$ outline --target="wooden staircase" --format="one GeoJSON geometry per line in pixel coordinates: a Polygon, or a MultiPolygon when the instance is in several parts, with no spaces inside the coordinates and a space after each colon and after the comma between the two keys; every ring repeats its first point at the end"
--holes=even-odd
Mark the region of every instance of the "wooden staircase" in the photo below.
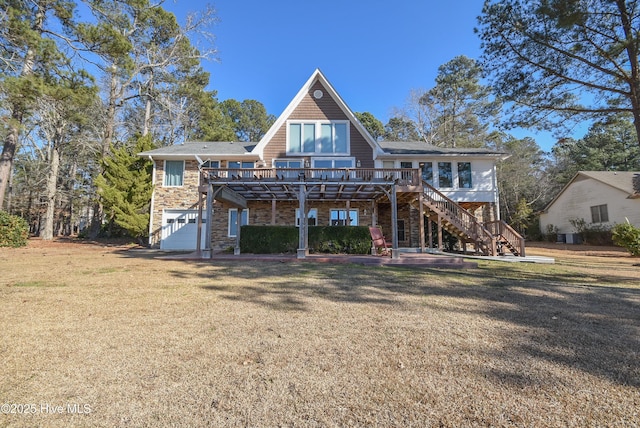
{"type": "Polygon", "coordinates": [[[423,203],[431,219],[436,220],[440,218],[444,229],[456,236],[464,243],[472,243],[478,253],[489,256],[505,255],[507,250],[516,256],[525,256],[525,242],[523,237],[502,220],[482,223],[471,213],[430,185],[423,181],[423,203]]]}

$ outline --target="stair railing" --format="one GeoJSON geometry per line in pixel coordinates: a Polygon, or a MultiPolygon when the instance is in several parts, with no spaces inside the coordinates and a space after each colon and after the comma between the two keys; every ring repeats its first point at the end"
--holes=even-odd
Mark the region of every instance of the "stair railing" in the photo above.
{"type": "Polygon", "coordinates": [[[525,239],[516,231],[512,227],[502,220],[495,220],[497,221],[485,222],[484,227],[500,240],[500,237],[517,252],[517,255],[524,257],[525,255],[525,239]]]}
{"type": "Polygon", "coordinates": [[[449,198],[432,186],[423,180],[423,192],[429,206],[461,232],[475,242],[477,246],[483,247],[483,251],[488,255],[497,255],[497,244],[495,236],[481,224],[474,215],[449,198]]]}

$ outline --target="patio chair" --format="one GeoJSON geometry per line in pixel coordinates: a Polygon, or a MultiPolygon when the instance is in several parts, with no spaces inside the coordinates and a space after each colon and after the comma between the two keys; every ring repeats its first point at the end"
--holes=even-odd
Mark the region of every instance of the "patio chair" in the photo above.
{"type": "Polygon", "coordinates": [[[381,229],[378,227],[372,226],[369,227],[370,233],[372,240],[372,248],[374,248],[377,254],[385,256],[391,255],[391,251],[389,250],[392,246],[391,244],[387,243],[381,229]]]}

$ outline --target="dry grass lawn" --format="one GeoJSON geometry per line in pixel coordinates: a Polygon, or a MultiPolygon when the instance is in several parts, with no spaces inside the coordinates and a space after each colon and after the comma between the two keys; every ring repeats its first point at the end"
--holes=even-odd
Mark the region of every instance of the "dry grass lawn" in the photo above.
{"type": "Polygon", "coordinates": [[[0,249],[0,426],[94,427],[225,426],[490,426],[637,427],[640,423],[640,262],[621,251],[602,249],[529,248],[529,253],[558,257],[555,266],[481,261],[478,269],[466,271],[269,262],[217,263],[156,259],[153,252],[90,244],[32,241],[26,249],[0,249]]]}

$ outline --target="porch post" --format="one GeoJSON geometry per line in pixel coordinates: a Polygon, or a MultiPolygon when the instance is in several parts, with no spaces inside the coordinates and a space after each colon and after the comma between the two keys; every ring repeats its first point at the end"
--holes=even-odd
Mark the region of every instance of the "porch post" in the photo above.
{"type": "Polygon", "coordinates": [[[391,213],[392,245],[392,258],[395,259],[399,258],[398,243],[397,217],[397,196],[396,185],[392,183],[391,196],[391,213]]]}
{"type": "Polygon", "coordinates": [[[439,251],[443,251],[443,242],[442,223],[442,219],[440,215],[438,215],[437,227],[438,237],[438,249],[439,251]]]}
{"type": "Polygon", "coordinates": [[[372,214],[371,223],[372,226],[376,226],[378,221],[378,205],[375,200],[372,200],[371,205],[371,210],[372,214]]]}
{"type": "Polygon", "coordinates": [[[351,225],[350,212],[350,200],[347,200],[345,205],[346,211],[346,217],[345,222],[346,226],[350,226],[351,225]]]}
{"type": "Polygon", "coordinates": [[[425,252],[425,239],[424,216],[423,195],[422,191],[419,195],[419,232],[420,250],[421,254],[425,252]]]}
{"type": "Polygon", "coordinates": [[[239,255],[240,253],[241,228],[241,224],[242,224],[241,220],[244,209],[242,208],[238,208],[237,210],[236,221],[236,241],[234,251],[234,255],[239,255]]]}
{"type": "Polygon", "coordinates": [[[271,221],[271,225],[275,225],[276,223],[276,212],[277,214],[276,198],[272,199],[272,204],[271,221]]]}
{"type": "Polygon", "coordinates": [[[428,232],[429,246],[430,249],[433,249],[433,232],[432,227],[433,223],[430,217],[427,217],[428,232]]]}
{"type": "Polygon", "coordinates": [[[213,256],[213,252],[211,247],[212,235],[212,229],[213,205],[212,207],[214,197],[213,194],[213,186],[210,182],[207,187],[206,202],[207,217],[206,226],[205,243],[204,250],[209,252],[209,257],[212,258],[213,256]]]}
{"type": "Polygon", "coordinates": [[[306,185],[302,184],[301,183],[299,191],[299,209],[300,215],[299,238],[299,245],[297,251],[297,259],[304,259],[308,255],[307,234],[307,228],[308,224],[306,212],[306,185]]]}
{"type": "Polygon", "coordinates": [[[198,194],[198,212],[197,233],[196,246],[196,250],[198,254],[201,252],[202,246],[202,228],[203,222],[202,224],[203,205],[204,201],[203,200],[203,194],[199,189],[198,194]]]}

